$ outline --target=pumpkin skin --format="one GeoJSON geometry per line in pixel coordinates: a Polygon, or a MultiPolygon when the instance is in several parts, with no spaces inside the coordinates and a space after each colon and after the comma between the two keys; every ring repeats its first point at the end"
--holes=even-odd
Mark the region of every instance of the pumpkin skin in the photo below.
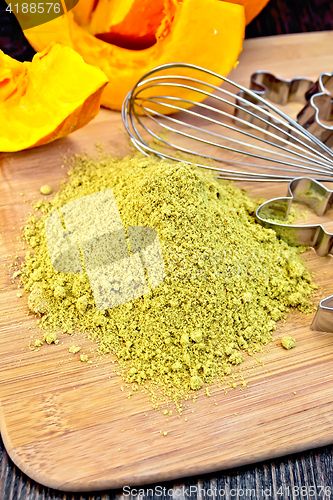
{"type": "Polygon", "coordinates": [[[243,5],[245,10],[246,24],[247,25],[262,11],[264,7],[268,4],[269,0],[228,0],[229,2],[241,5],[243,5]]]}
{"type": "Polygon", "coordinates": [[[0,52],[0,152],[15,152],[50,142],[58,138],[65,136],[83,126],[95,117],[99,110],[102,91],[108,81],[102,71],[95,67],[87,65],[77,53],[68,47],[57,44],[53,44],[41,53],[37,53],[31,62],[21,63],[0,52]]]}
{"type": "Polygon", "coordinates": [[[104,90],[101,103],[108,108],[120,110],[124,99],[137,82],[146,72],[155,67],[163,64],[175,62],[185,62],[205,67],[215,72],[226,76],[236,64],[241,49],[244,36],[245,24],[244,8],[238,5],[217,0],[184,0],[180,3],[176,0],[171,0],[172,5],[175,10],[173,17],[166,15],[166,21],[160,25],[156,43],[144,50],[134,50],[116,46],[99,39],[75,23],[72,11],[41,26],[25,30],[25,35],[35,50],[43,50],[52,40],[68,45],[79,53],[87,63],[96,65],[109,77],[109,83],[104,90]]]}

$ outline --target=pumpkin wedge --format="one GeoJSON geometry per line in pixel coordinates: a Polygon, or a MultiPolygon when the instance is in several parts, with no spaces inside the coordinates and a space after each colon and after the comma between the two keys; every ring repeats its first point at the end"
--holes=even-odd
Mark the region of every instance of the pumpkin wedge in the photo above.
{"type": "Polygon", "coordinates": [[[21,63],[0,52],[0,152],[12,152],[21,150],[50,142],[58,138],[65,136],[86,124],[95,117],[99,110],[102,91],[109,80],[99,68],[87,65],[77,53],[68,47],[57,44],[53,44],[42,52],[36,54],[31,62],[21,63]]]}
{"type": "MultiPolygon", "coordinates": [[[[243,6],[217,0],[170,0],[165,3],[164,16],[156,32],[156,43],[142,50],[136,50],[120,47],[98,38],[76,23],[72,11],[41,26],[25,30],[25,36],[36,50],[43,50],[52,40],[68,45],[79,53],[87,63],[98,66],[109,77],[109,83],[104,90],[101,101],[104,106],[119,110],[126,95],[141,77],[152,68],[169,62],[185,62],[205,67],[226,76],[235,65],[242,47],[245,27],[245,19],[243,6]]],[[[140,24],[140,18],[136,17],[135,23],[140,24]]]]}

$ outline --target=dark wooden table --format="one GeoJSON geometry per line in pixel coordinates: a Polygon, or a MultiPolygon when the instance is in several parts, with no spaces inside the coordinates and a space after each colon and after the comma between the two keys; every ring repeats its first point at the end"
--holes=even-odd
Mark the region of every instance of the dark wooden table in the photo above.
{"type": "Polygon", "coordinates": [[[0,500],[107,500],[125,498],[138,498],[137,494],[141,493],[140,499],[182,500],[189,499],[203,499],[239,500],[300,499],[311,500],[309,499],[327,500],[332,498],[333,484],[333,446],[326,447],[300,454],[291,455],[272,461],[268,461],[251,466],[228,470],[217,473],[179,480],[175,483],[161,483],[142,487],[143,491],[139,492],[139,488],[133,489],[132,495],[127,495],[129,489],[115,491],[92,492],[80,494],[65,493],[40,486],[19,471],[9,458],[1,442],[0,447],[0,500]]]}

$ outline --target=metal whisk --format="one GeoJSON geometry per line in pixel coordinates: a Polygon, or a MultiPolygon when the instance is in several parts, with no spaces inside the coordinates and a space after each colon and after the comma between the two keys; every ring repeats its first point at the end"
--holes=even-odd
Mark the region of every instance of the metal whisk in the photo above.
{"type": "Polygon", "coordinates": [[[145,155],[153,153],[159,157],[191,163],[217,172],[217,177],[234,180],[269,181],[289,181],[295,177],[306,176],[322,180],[332,180],[333,174],[333,152],[319,140],[286,114],[257,94],[228,79],[201,67],[182,63],[175,63],[160,66],[146,73],[127,96],[123,104],[122,119],[133,144],[145,155]]]}

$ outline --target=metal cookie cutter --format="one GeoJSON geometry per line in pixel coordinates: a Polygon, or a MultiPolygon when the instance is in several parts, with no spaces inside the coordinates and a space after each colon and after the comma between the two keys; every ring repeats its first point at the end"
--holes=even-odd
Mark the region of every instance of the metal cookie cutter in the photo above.
{"type": "MultiPolygon", "coordinates": [[[[297,122],[328,146],[333,149],[333,125],[329,127],[328,122],[333,121],[333,74],[323,73],[316,82],[304,77],[298,77],[290,80],[280,78],[266,71],[257,71],[251,75],[250,82],[250,89],[260,96],[277,104],[284,105],[290,102],[297,102],[303,104],[304,108],[297,114],[297,122]]],[[[237,100],[236,103],[241,109],[236,109],[234,114],[238,117],[250,123],[255,123],[255,119],[251,114],[247,113],[247,107],[244,101],[237,100]]],[[[263,107],[260,102],[250,96],[251,103],[263,107]]],[[[249,100],[249,95],[240,91],[239,96],[249,100]]]]}
{"type": "Polygon", "coordinates": [[[333,125],[331,126],[326,125],[322,122],[328,122],[333,121],[333,71],[332,74],[326,73],[321,74],[318,80],[307,92],[305,96],[308,101],[308,103],[297,116],[298,123],[329,147],[333,149],[333,125]]]}
{"type": "MultiPolygon", "coordinates": [[[[289,225],[274,221],[274,219],[283,219],[288,217],[292,202],[296,201],[310,207],[319,216],[323,215],[333,204],[333,192],[316,180],[304,177],[300,177],[291,181],[289,185],[287,197],[273,199],[264,203],[257,209],[256,218],[260,224],[267,228],[273,229],[280,238],[292,245],[303,245],[313,247],[319,256],[333,255],[333,234],[326,232],[324,228],[319,224],[313,225],[289,225]]],[[[333,294],[320,302],[314,319],[311,325],[312,330],[328,332],[333,333],[333,294]]]]}

